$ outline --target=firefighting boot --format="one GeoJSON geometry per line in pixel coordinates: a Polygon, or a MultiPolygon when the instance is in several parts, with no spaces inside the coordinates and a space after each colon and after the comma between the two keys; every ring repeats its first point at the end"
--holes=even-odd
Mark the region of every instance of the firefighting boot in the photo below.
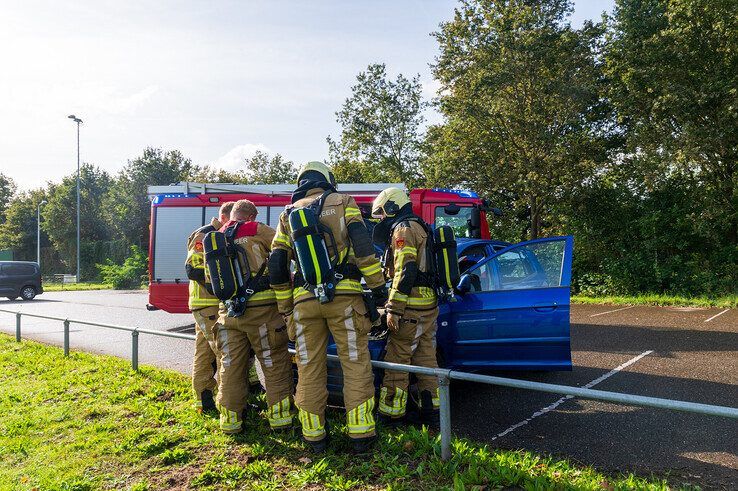
{"type": "Polygon", "coordinates": [[[369,453],[372,449],[376,440],[376,436],[370,436],[372,437],[351,439],[352,447],[352,453],[356,455],[360,455],[369,453]]]}
{"type": "Polygon", "coordinates": [[[381,426],[390,429],[395,429],[403,426],[407,424],[407,419],[405,416],[397,417],[392,417],[379,412],[377,415],[377,419],[381,426]]]}
{"type": "Polygon", "coordinates": [[[325,430],[326,436],[322,439],[318,441],[313,441],[306,439],[303,435],[302,439],[313,454],[320,454],[325,453],[328,447],[330,440],[330,433],[328,423],[326,420],[325,426],[325,430]]]}
{"type": "Polygon", "coordinates": [[[201,400],[202,404],[201,408],[201,412],[207,412],[216,410],[216,405],[214,400],[212,391],[208,389],[202,391],[201,396],[201,400]]]}
{"type": "Polygon", "coordinates": [[[440,412],[438,408],[434,403],[432,393],[427,390],[421,392],[420,422],[425,425],[430,429],[436,430],[436,431],[440,429],[440,412]]]}

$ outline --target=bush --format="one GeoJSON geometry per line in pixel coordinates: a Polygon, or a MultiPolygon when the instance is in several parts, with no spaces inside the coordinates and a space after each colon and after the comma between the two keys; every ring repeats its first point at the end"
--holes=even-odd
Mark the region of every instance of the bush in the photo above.
{"type": "Polygon", "coordinates": [[[105,264],[96,264],[103,282],[111,284],[114,289],[135,289],[140,288],[143,282],[142,278],[146,273],[148,266],[148,257],[138,246],[134,245],[130,247],[130,254],[121,265],[116,264],[108,259],[105,264]]]}

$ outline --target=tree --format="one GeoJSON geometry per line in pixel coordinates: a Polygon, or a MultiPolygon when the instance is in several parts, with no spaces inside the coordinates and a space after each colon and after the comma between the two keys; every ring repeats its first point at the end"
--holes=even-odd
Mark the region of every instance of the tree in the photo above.
{"type": "Polygon", "coordinates": [[[609,113],[600,96],[603,81],[598,56],[603,26],[586,23],[582,29],[574,30],[567,21],[572,8],[570,0],[512,0],[504,2],[489,0],[464,0],[451,21],[443,23],[435,35],[440,45],[440,53],[433,68],[434,74],[441,84],[439,108],[446,122],[429,130],[429,154],[422,164],[430,184],[464,184],[493,197],[508,200],[513,216],[523,218],[527,225],[519,232],[532,238],[539,237],[543,226],[557,220],[552,210],[574,188],[587,180],[606,159],[610,141],[609,113]]]}
{"type": "Polygon", "coordinates": [[[337,180],[347,182],[405,182],[409,185],[419,181],[420,128],[424,120],[422,112],[425,106],[421,98],[422,88],[418,76],[408,80],[401,73],[394,81],[388,80],[385,64],[372,64],[357,76],[357,84],[351,88],[351,95],[336,114],[338,123],[342,126],[340,141],[328,137],[330,157],[337,180]]]}
{"type": "Polygon", "coordinates": [[[11,178],[6,176],[2,173],[0,173],[0,224],[5,223],[6,210],[15,192],[16,187],[14,182],[11,178]]]}
{"type": "Polygon", "coordinates": [[[195,182],[257,184],[270,184],[293,183],[297,177],[297,169],[292,161],[288,161],[278,153],[273,156],[261,151],[256,151],[252,157],[243,160],[243,167],[232,171],[215,168],[211,166],[193,166],[186,179],[195,182]]]}
{"type": "Polygon", "coordinates": [[[179,151],[175,150],[165,152],[160,149],[148,147],[144,151],[142,156],[128,162],[118,175],[112,188],[106,200],[106,208],[109,214],[109,219],[114,227],[121,236],[127,238],[131,244],[137,245],[143,249],[148,250],[149,227],[151,204],[148,198],[147,189],[149,185],[166,185],[184,180],[193,172],[193,166],[191,161],[183,156],[179,151]]]}
{"type": "Polygon", "coordinates": [[[5,211],[5,220],[0,226],[0,249],[13,249],[15,260],[36,260],[37,234],[37,207],[42,200],[47,199],[45,189],[20,192],[10,201],[5,211]]]}
{"type": "Polygon", "coordinates": [[[257,184],[268,184],[291,183],[295,182],[297,178],[297,170],[292,161],[285,160],[280,154],[276,154],[271,158],[267,153],[260,151],[256,151],[254,155],[245,161],[246,174],[250,183],[257,184]]]}
{"type": "Polygon", "coordinates": [[[660,181],[676,173],[694,174],[701,184],[704,199],[692,205],[702,209],[700,221],[716,228],[719,242],[738,246],[738,3],[732,0],[619,0],[610,20],[606,56],[607,74],[612,81],[609,93],[627,137],[626,153],[623,158],[636,168],[638,179],[645,181],[651,189],[658,188],[660,181]]]}
{"type": "MultiPolygon", "coordinates": [[[[63,178],[60,184],[49,184],[47,191],[47,203],[42,209],[42,222],[41,226],[69,270],[76,267],[76,235],[77,231],[76,214],[77,193],[76,188],[76,172],[63,178]]],[[[85,250],[85,245],[94,242],[110,240],[112,231],[103,216],[103,203],[111,188],[112,180],[108,173],[91,164],[85,163],[80,167],[80,216],[81,260],[84,276],[88,278],[96,273],[94,266],[85,250]]]]}

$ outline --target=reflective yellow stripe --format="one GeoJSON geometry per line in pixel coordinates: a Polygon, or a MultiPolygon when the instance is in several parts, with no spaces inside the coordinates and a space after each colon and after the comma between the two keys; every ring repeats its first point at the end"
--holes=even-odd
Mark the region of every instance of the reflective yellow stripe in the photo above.
{"type": "Polygon", "coordinates": [[[347,413],[347,426],[349,434],[361,434],[373,431],[375,427],[375,423],[373,415],[373,411],[375,403],[373,397],[347,413]]]}
{"type": "Polygon", "coordinates": [[[241,429],[242,425],[242,420],[241,422],[238,415],[235,411],[230,411],[226,408],[222,406],[218,406],[220,414],[220,428],[225,431],[236,431],[241,429]]]}
{"type": "Polygon", "coordinates": [[[345,217],[361,216],[361,213],[359,209],[354,207],[346,207],[345,210],[345,217]]]}
{"type": "MultiPolygon", "coordinates": [[[[453,286],[451,281],[450,274],[449,264],[448,251],[446,248],[443,248],[444,266],[447,287],[451,287],[453,286]]],[[[444,234],[444,228],[442,227],[439,229],[441,241],[445,241],[444,234]]]]}
{"type": "Polygon", "coordinates": [[[281,290],[273,289],[274,292],[277,300],[283,300],[288,299],[292,297],[292,290],[289,289],[285,290],[281,290]]]}
{"type": "Polygon", "coordinates": [[[396,253],[400,255],[408,255],[412,254],[413,255],[417,254],[417,249],[413,247],[409,246],[404,246],[404,247],[397,250],[396,253]]]}
{"type": "Polygon", "coordinates": [[[337,290],[353,291],[364,292],[360,282],[348,279],[344,279],[339,282],[336,287],[337,290]]]}
{"type": "MultiPolygon", "coordinates": [[[[336,290],[356,292],[360,293],[364,291],[360,283],[356,281],[348,279],[344,279],[339,282],[336,286],[336,290]]],[[[297,300],[308,295],[313,295],[313,292],[309,291],[302,287],[297,287],[292,290],[293,298],[295,300],[297,300]]]]}
{"type": "Polygon", "coordinates": [[[408,296],[394,289],[391,289],[390,292],[389,296],[389,300],[393,300],[406,301],[408,297],[408,296]]]}
{"type": "Polygon", "coordinates": [[[436,303],[436,298],[426,298],[410,297],[407,301],[407,307],[418,306],[430,306],[436,303]]]}
{"type": "Polygon", "coordinates": [[[380,399],[379,410],[382,414],[393,417],[399,417],[404,415],[406,410],[407,392],[399,388],[395,388],[395,393],[392,399],[391,405],[387,403],[388,391],[388,387],[382,387],[380,393],[380,399]]]}
{"type": "Polygon", "coordinates": [[[289,397],[285,397],[285,398],[272,406],[269,410],[269,415],[268,419],[271,428],[279,428],[291,425],[292,421],[292,416],[289,411],[289,397]]]}
{"type": "Polygon", "coordinates": [[[367,276],[378,273],[381,271],[381,267],[379,263],[378,262],[366,267],[359,267],[359,268],[361,272],[364,276],[367,276]]]}
{"type": "Polygon", "coordinates": [[[283,244],[289,247],[290,245],[290,241],[288,236],[281,233],[277,233],[273,241],[276,242],[283,244]]]}
{"type": "Polygon", "coordinates": [[[254,294],[250,297],[249,302],[255,301],[272,300],[276,300],[275,290],[268,289],[254,294]]]}
{"type": "Polygon", "coordinates": [[[298,416],[301,422],[303,435],[307,437],[316,438],[320,437],[325,434],[325,427],[320,424],[320,420],[318,415],[312,414],[300,408],[298,416]]]}

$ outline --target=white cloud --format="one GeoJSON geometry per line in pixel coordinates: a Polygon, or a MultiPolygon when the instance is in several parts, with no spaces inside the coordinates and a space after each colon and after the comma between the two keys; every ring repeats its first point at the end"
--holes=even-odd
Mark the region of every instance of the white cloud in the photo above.
{"type": "Polygon", "coordinates": [[[428,100],[432,99],[438,96],[441,89],[441,83],[437,79],[433,79],[429,81],[421,81],[422,89],[422,94],[425,99],[428,100]]]}
{"type": "Polygon", "coordinates": [[[251,157],[258,151],[269,153],[273,153],[269,148],[259,142],[258,144],[244,144],[235,147],[219,158],[214,162],[214,166],[229,171],[234,171],[241,167],[244,161],[245,160],[251,157]]]}
{"type": "Polygon", "coordinates": [[[101,103],[102,108],[108,112],[114,114],[130,114],[138,108],[140,107],[156,93],[159,91],[159,87],[155,85],[149,85],[138,92],[126,97],[113,97],[101,103]]]}

